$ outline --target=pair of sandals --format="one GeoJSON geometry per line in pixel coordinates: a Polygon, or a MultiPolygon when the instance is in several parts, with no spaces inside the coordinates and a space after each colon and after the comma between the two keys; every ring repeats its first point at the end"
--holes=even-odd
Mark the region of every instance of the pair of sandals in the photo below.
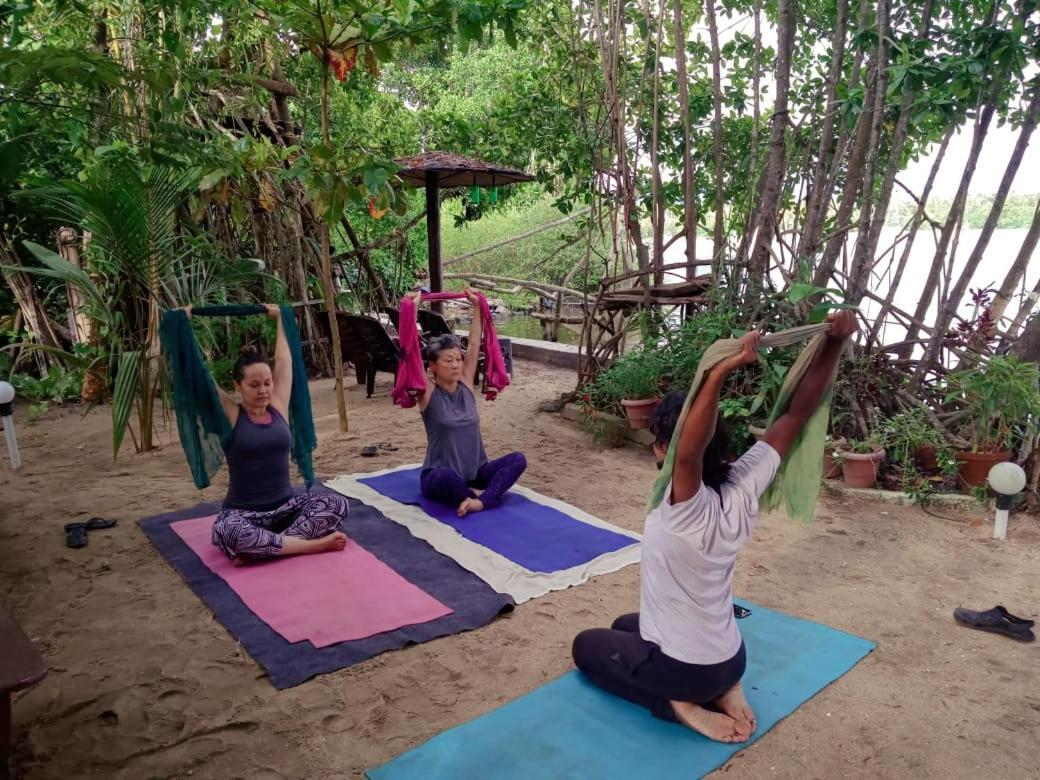
{"type": "Polygon", "coordinates": [[[991,609],[983,611],[975,611],[962,608],[955,609],[953,615],[956,622],[964,626],[978,630],[1000,634],[1019,641],[1030,642],[1035,641],[1035,635],[1032,629],[1035,624],[1033,620],[1018,617],[1008,612],[1005,607],[998,605],[991,609]]]}
{"type": "Polygon", "coordinates": [[[77,549],[87,546],[88,541],[87,532],[91,530],[101,530],[114,527],[117,523],[116,519],[93,517],[84,522],[75,522],[64,525],[64,529],[66,533],[66,544],[68,548],[77,549]]]}
{"type": "Polygon", "coordinates": [[[391,452],[397,451],[398,447],[394,446],[391,442],[385,441],[377,444],[363,447],[360,453],[362,457],[374,457],[378,455],[380,450],[391,452]]]}

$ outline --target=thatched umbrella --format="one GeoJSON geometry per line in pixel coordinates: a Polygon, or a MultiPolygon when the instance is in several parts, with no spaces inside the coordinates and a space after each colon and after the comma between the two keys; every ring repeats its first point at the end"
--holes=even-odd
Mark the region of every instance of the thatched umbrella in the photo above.
{"type": "Polygon", "coordinates": [[[425,187],[429,262],[430,286],[432,292],[442,292],[439,193],[440,188],[469,187],[473,186],[492,187],[521,182],[533,181],[534,177],[518,170],[494,165],[475,159],[443,152],[429,152],[423,154],[401,158],[396,161],[402,168],[397,175],[408,185],[414,187],[425,187]]]}

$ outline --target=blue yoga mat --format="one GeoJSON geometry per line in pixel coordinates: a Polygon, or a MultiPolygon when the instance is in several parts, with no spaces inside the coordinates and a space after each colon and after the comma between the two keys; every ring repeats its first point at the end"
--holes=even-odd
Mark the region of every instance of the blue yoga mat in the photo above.
{"type": "Polygon", "coordinates": [[[416,585],[453,610],[452,614],[435,620],[317,649],[308,641],[290,643],[257,617],[219,575],[214,574],[171,528],[171,522],[216,513],[220,505],[208,504],[140,520],[139,525],[165,558],[184,578],[189,586],[258,663],[265,668],[274,687],[281,689],[298,685],[315,676],[353,665],[383,652],[484,626],[514,604],[509,596],[494,592],[487,584],[373,508],[349,498],[350,509],[343,530],[360,545],[416,585]]]}
{"type": "MultiPolygon", "coordinates": [[[[531,778],[621,780],[640,778],[689,780],[713,771],[746,746],[715,743],[679,725],[655,719],[646,710],[595,688],[580,672],[572,672],[477,719],[450,730],[367,774],[371,780],[449,779],[454,780],[527,780],[531,778]]],[[[747,647],[748,667],[742,684],[759,723],[755,741],[815,694],[848,671],[875,647],[871,641],[754,605],[750,616],[739,622],[747,647]]]]}
{"type": "Polygon", "coordinates": [[[428,515],[458,531],[464,537],[496,552],[530,571],[539,572],[554,572],[583,564],[601,555],[638,543],[634,538],[585,523],[555,509],[513,492],[507,493],[498,507],[461,518],[456,516],[456,508],[428,500],[421,495],[419,483],[420,468],[399,470],[358,480],[378,492],[400,503],[420,506],[428,515]]]}

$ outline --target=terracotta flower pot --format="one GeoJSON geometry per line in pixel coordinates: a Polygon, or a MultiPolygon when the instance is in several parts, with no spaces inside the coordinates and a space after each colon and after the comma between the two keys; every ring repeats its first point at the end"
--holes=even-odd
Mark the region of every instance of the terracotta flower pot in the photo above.
{"type": "Polygon", "coordinates": [[[916,448],[915,453],[915,460],[918,467],[923,471],[928,472],[938,470],[937,451],[935,445],[923,445],[916,448]]]}
{"type": "Polygon", "coordinates": [[[630,425],[631,429],[643,429],[648,427],[650,417],[654,409],[659,402],[659,398],[650,398],[646,399],[622,399],[621,404],[624,409],[630,425]]]}
{"type": "Polygon", "coordinates": [[[970,488],[987,484],[987,480],[990,469],[997,463],[1009,461],[1012,455],[1011,451],[991,452],[980,452],[960,451],[956,456],[960,464],[959,474],[965,486],[970,488]]]}
{"type": "Polygon", "coordinates": [[[847,440],[843,436],[833,441],[828,441],[825,446],[823,457],[823,464],[822,475],[823,479],[835,479],[842,475],[842,469],[841,464],[834,459],[833,454],[835,450],[843,448],[847,444],[847,440]]]}
{"type": "Polygon", "coordinates": [[[842,469],[843,481],[846,486],[856,488],[867,488],[874,487],[877,481],[880,466],[885,457],[885,450],[875,445],[871,453],[863,454],[851,452],[847,450],[842,450],[842,469]]]}

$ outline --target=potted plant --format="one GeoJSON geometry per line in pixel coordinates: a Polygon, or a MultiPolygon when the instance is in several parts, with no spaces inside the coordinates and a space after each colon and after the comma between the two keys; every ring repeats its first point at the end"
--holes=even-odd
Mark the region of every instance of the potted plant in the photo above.
{"type": "Polygon", "coordinates": [[[845,437],[836,437],[828,436],[825,443],[822,474],[823,479],[834,479],[842,475],[842,467],[840,462],[834,457],[837,450],[845,448],[847,444],[845,437]]]}
{"type": "Polygon", "coordinates": [[[968,421],[963,433],[971,444],[971,449],[958,452],[961,479],[968,488],[985,485],[989,471],[994,464],[1009,460],[1020,436],[1020,431],[1031,417],[1040,414],[1040,371],[1034,363],[1027,363],[1010,356],[992,356],[986,364],[956,372],[951,377],[947,402],[960,401],[968,413],[968,421]]]}
{"type": "Polygon", "coordinates": [[[846,486],[856,488],[867,488],[872,487],[876,484],[881,464],[885,457],[885,450],[876,442],[850,439],[842,446],[835,450],[833,458],[841,465],[843,481],[846,486]]]}
{"type": "Polygon", "coordinates": [[[620,404],[629,422],[630,428],[641,429],[648,426],[651,413],[659,401],[659,385],[663,367],[662,360],[655,351],[639,350],[622,356],[595,380],[596,394],[600,397],[604,396],[620,404]]]}
{"type": "Polygon", "coordinates": [[[920,407],[913,407],[879,421],[877,440],[883,446],[890,461],[903,467],[904,479],[912,471],[933,472],[938,470],[938,453],[945,445],[943,435],[935,428],[927,411],[920,407]]]}

